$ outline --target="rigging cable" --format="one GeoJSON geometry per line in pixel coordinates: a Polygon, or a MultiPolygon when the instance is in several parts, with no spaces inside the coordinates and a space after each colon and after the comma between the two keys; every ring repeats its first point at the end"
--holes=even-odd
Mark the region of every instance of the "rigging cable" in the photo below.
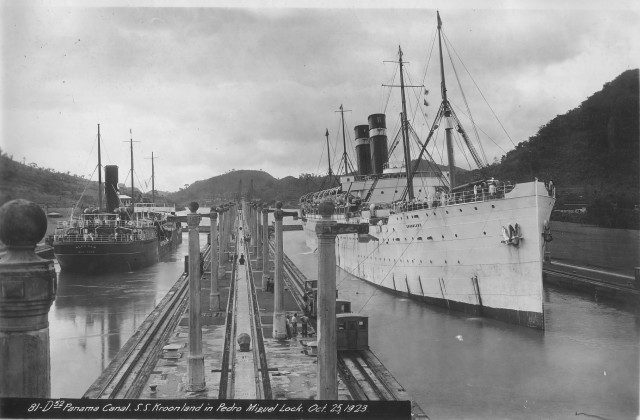
{"type": "MultiPolygon", "coordinates": [[[[471,153],[474,157],[478,166],[481,167],[486,166],[487,158],[485,153],[477,131],[476,125],[470,110],[467,99],[461,84],[460,79],[458,75],[457,70],[453,61],[453,57],[450,53],[448,54],[451,64],[452,68],[458,84],[462,98],[466,108],[469,115],[470,120],[476,136],[476,140],[480,148],[484,162],[480,158],[480,157],[475,150],[470,141],[465,138],[465,143],[467,143],[471,153]]],[[[444,34],[445,46],[447,48],[447,52],[449,52],[449,44],[448,40],[444,34]]],[[[460,130],[462,128],[457,118],[455,118],[458,124],[460,130]]]]}
{"type": "Polygon", "coordinates": [[[514,143],[509,134],[495,112],[483,94],[475,80],[470,73],[464,63],[459,56],[453,45],[450,46],[458,58],[460,62],[472,81],[478,90],[478,91],[489,108],[501,127],[504,132],[509,139],[513,146],[516,147],[515,143],[514,143]]]}

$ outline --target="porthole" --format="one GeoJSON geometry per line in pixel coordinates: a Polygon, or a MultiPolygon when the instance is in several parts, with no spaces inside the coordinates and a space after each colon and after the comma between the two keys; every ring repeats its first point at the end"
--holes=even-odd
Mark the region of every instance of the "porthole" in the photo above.
{"type": "Polygon", "coordinates": [[[495,205],[492,205],[492,208],[495,208],[495,205]]]}
{"type": "Polygon", "coordinates": [[[459,209],[460,212],[462,212],[462,209],[459,209]]]}
{"type": "Polygon", "coordinates": [[[442,235],[443,240],[444,239],[444,235],[442,235]]]}
{"type": "Polygon", "coordinates": [[[486,231],[482,233],[484,234],[485,235],[486,235],[486,231]]]}
{"type": "Polygon", "coordinates": [[[449,214],[448,210],[447,209],[446,214],[449,214]]]}
{"type": "Polygon", "coordinates": [[[460,260],[458,260],[458,264],[460,264],[460,260]]]}
{"type": "Polygon", "coordinates": [[[478,210],[478,208],[476,207],[473,208],[476,210],[478,210]]]}
{"type": "Polygon", "coordinates": [[[456,239],[458,236],[456,233],[455,235],[456,239]]]}
{"type": "Polygon", "coordinates": [[[447,264],[447,260],[445,260],[445,264],[447,264]]]}

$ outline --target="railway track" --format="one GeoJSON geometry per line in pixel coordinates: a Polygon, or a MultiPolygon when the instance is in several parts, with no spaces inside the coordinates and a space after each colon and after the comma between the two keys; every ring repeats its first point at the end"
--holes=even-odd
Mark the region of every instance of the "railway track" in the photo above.
{"type": "Polygon", "coordinates": [[[100,376],[89,388],[81,398],[105,399],[138,398],[170,334],[175,328],[188,304],[187,294],[188,290],[188,274],[184,272],[167,294],[149,315],[100,376]]]}
{"type": "MultiPolygon", "coordinates": [[[[227,308],[227,315],[223,356],[220,384],[219,399],[238,398],[236,388],[242,379],[239,375],[248,375],[244,370],[236,371],[236,367],[241,366],[241,362],[247,357],[236,349],[236,341],[238,333],[242,332],[237,329],[238,323],[238,316],[248,316],[251,343],[253,370],[250,375],[255,384],[255,399],[272,399],[272,392],[262,331],[261,320],[251,265],[249,261],[245,266],[247,271],[247,286],[238,287],[238,267],[234,264],[232,271],[232,279],[227,308]],[[245,311],[238,311],[238,299],[247,299],[248,294],[248,314],[240,313],[245,311]],[[244,293],[240,293],[241,288],[244,293]]],[[[245,246],[244,255],[249,255],[245,246]]]]}

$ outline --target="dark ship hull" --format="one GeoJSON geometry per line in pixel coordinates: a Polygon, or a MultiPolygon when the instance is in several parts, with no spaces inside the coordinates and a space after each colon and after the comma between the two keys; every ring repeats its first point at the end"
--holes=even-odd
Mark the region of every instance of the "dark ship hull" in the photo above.
{"type": "Polygon", "coordinates": [[[105,243],[85,241],[54,244],[54,253],[60,265],[61,269],[74,272],[90,272],[88,273],[115,271],[132,271],[152,265],[159,261],[159,248],[157,239],[150,239],[124,243],[118,242],[105,243]]]}

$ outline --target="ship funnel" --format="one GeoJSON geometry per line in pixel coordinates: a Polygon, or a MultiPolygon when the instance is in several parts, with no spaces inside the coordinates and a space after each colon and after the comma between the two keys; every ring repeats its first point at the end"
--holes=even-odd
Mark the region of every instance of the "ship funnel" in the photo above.
{"type": "Polygon", "coordinates": [[[356,146],[355,146],[357,158],[358,172],[361,175],[367,175],[371,173],[371,155],[369,137],[369,125],[359,125],[355,127],[355,138],[356,146]]]}
{"type": "Polygon", "coordinates": [[[106,211],[110,213],[120,206],[118,194],[118,165],[105,165],[105,194],[107,205],[106,211]]]}
{"type": "Polygon", "coordinates": [[[388,151],[386,129],[386,121],[385,114],[373,114],[368,117],[369,129],[369,140],[371,157],[372,173],[375,174],[383,174],[384,166],[388,161],[388,151]]]}

